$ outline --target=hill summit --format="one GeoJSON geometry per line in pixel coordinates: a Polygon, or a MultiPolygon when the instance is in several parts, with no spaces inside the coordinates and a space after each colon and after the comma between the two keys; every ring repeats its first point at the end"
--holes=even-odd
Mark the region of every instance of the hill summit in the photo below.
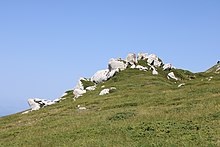
{"type": "MultiPolygon", "coordinates": [[[[159,75],[158,70],[169,71],[176,68],[171,64],[170,63],[164,64],[163,61],[154,54],[142,53],[138,53],[137,57],[135,53],[129,53],[124,61],[121,58],[117,59],[110,59],[108,65],[108,69],[101,70],[96,72],[91,78],[80,78],[77,84],[72,91],[73,91],[74,96],[73,100],[75,101],[76,99],[80,97],[88,91],[92,91],[96,89],[97,85],[97,84],[102,83],[108,80],[113,77],[118,73],[128,68],[135,69],[142,71],[148,72],[152,72],[152,75],[159,75]]],[[[44,99],[36,98],[32,98],[28,99],[28,103],[32,109],[24,112],[22,113],[25,114],[31,111],[38,110],[41,108],[57,103],[63,100],[66,95],[67,95],[69,91],[66,91],[61,97],[54,100],[53,101],[44,99]]],[[[181,78],[177,78],[174,73],[175,72],[171,72],[167,74],[167,78],[177,80],[175,81],[181,80],[181,78]]],[[[108,94],[111,90],[112,89],[102,89],[104,90],[100,92],[100,95],[108,94]]]]}
{"type": "Polygon", "coordinates": [[[168,63],[164,63],[160,58],[153,54],[140,53],[136,56],[133,52],[124,59],[110,59],[106,69],[98,71],[90,78],[81,78],[73,89],[67,91],[59,98],[51,101],[37,98],[28,99],[31,109],[27,111],[0,118],[0,146],[76,146],[141,146],[220,146],[220,90],[219,63],[206,72],[194,73],[187,70],[179,69],[168,63]]]}

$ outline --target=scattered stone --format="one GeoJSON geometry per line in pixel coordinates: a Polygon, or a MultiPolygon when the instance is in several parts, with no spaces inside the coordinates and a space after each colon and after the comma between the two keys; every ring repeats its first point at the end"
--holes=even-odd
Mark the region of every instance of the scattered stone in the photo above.
{"type": "Polygon", "coordinates": [[[105,88],[105,85],[104,85],[102,86],[101,87],[101,88],[105,88]]]}
{"type": "Polygon", "coordinates": [[[181,83],[183,84],[179,84],[178,87],[179,88],[186,85],[184,84],[186,83],[181,83]]]}
{"type": "Polygon", "coordinates": [[[82,107],[79,105],[77,105],[78,110],[86,110],[87,108],[86,107],[82,107]]]}
{"type": "Polygon", "coordinates": [[[168,79],[172,78],[171,79],[177,80],[175,81],[179,80],[176,76],[175,78],[175,74],[172,72],[170,72],[167,77],[168,79]]]}

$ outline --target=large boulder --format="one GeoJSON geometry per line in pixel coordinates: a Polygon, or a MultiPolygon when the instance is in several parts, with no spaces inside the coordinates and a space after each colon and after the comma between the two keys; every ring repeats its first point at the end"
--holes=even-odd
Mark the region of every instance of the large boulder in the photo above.
{"type": "Polygon", "coordinates": [[[96,83],[99,84],[97,83],[101,83],[105,81],[106,81],[115,75],[118,71],[119,70],[111,70],[111,71],[108,69],[104,69],[106,70],[100,70],[98,71],[92,76],[91,81],[96,83]]]}
{"type": "Polygon", "coordinates": [[[121,70],[121,71],[126,69],[127,68],[127,64],[125,63],[121,60],[113,59],[114,58],[110,59],[109,63],[108,64],[108,68],[110,71],[115,70],[119,70],[117,69],[121,70]]]}
{"type": "Polygon", "coordinates": [[[126,57],[126,62],[127,62],[132,65],[137,63],[136,54],[135,53],[131,53],[127,55],[129,56],[126,57]]]}
{"type": "Polygon", "coordinates": [[[163,65],[163,70],[171,70],[173,68],[172,64],[168,63],[163,65]]]}
{"type": "Polygon", "coordinates": [[[152,65],[156,67],[160,67],[162,65],[162,61],[160,61],[158,57],[154,54],[149,54],[151,55],[147,56],[147,62],[151,65],[152,65]]]}

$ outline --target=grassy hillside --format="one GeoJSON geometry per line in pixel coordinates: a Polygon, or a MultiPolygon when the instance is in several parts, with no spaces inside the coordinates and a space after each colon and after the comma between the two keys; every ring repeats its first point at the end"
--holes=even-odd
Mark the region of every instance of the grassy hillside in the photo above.
{"type": "Polygon", "coordinates": [[[219,74],[211,73],[201,73],[193,74],[188,71],[180,70],[174,70],[175,74],[183,80],[176,82],[165,78],[168,72],[159,70],[159,75],[153,76],[150,71],[146,72],[133,69],[127,69],[119,73],[108,81],[98,85],[98,88],[94,91],[89,92],[75,101],[71,100],[73,96],[71,92],[66,96],[66,100],[54,105],[24,115],[20,114],[16,114],[0,118],[0,146],[46,146],[87,146],[91,147],[96,146],[170,146],[220,146],[220,78],[219,74]],[[117,90],[107,95],[99,96],[101,90],[103,85],[107,88],[116,86],[117,90]],[[77,104],[87,107],[87,110],[77,110],[77,104]],[[182,87],[176,87],[181,83],[187,83],[182,87]]]}

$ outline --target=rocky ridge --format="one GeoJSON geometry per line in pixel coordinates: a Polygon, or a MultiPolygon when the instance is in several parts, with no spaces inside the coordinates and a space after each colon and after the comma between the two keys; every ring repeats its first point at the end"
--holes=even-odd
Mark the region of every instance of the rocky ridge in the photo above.
{"type": "MultiPolygon", "coordinates": [[[[36,98],[32,98],[28,99],[28,103],[31,109],[27,111],[23,112],[23,114],[43,108],[57,103],[62,101],[69,92],[73,92],[74,96],[73,101],[77,100],[79,97],[83,96],[86,92],[95,90],[97,85],[106,81],[113,77],[118,73],[128,68],[139,70],[145,72],[152,72],[152,75],[156,75],[160,74],[157,69],[161,69],[164,71],[170,71],[171,69],[175,69],[175,68],[172,64],[168,63],[165,64],[161,59],[154,54],[142,53],[138,53],[138,54],[137,58],[135,53],[129,53],[126,58],[125,60],[120,59],[110,59],[108,63],[108,68],[106,69],[97,71],[91,78],[80,78],[78,82],[75,87],[71,90],[65,92],[61,97],[54,100],[49,100],[36,98]]],[[[112,88],[107,88],[102,90],[99,95],[104,95],[109,93],[117,89],[114,87],[110,87],[112,88]]],[[[169,72],[167,76],[167,79],[171,79],[177,81],[182,79],[178,78],[177,78],[173,72],[169,72]]]]}

